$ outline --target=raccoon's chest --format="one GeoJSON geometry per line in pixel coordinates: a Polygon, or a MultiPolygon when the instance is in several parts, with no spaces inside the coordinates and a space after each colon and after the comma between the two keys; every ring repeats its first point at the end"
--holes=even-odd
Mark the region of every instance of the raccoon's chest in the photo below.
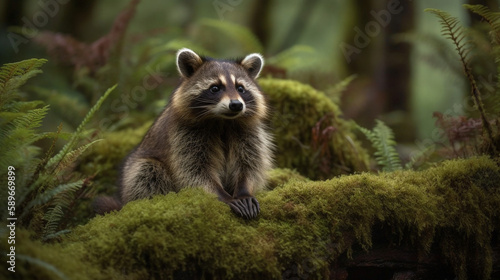
{"type": "Polygon", "coordinates": [[[219,170],[220,178],[222,183],[224,187],[227,191],[232,191],[235,187],[238,182],[241,166],[241,156],[243,148],[241,144],[242,141],[241,136],[233,131],[229,132],[225,131],[227,132],[221,134],[220,144],[220,148],[222,152],[223,157],[222,158],[221,170],[219,170]]]}

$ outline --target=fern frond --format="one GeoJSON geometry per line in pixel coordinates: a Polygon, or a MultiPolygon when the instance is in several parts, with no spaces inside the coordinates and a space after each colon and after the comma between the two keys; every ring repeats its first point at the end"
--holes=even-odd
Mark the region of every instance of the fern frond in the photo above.
{"type": "Polygon", "coordinates": [[[42,241],[47,241],[58,237],[62,235],[64,235],[71,232],[71,230],[67,229],[63,230],[61,230],[57,232],[45,235],[42,239],[42,241]]]}
{"type": "Polygon", "coordinates": [[[492,146],[495,142],[493,135],[493,131],[489,122],[486,117],[486,115],[480,92],[468,61],[468,54],[470,50],[470,41],[467,40],[467,35],[463,28],[462,28],[458,19],[443,11],[436,9],[426,9],[425,11],[433,13],[439,18],[442,28],[441,32],[446,38],[450,39],[455,46],[461,62],[463,66],[464,73],[471,84],[471,94],[475,104],[480,114],[483,127],[487,134],[489,140],[492,146]]]}
{"type": "Polygon", "coordinates": [[[20,217],[21,218],[28,214],[29,210],[36,206],[44,205],[51,200],[56,196],[62,193],[67,191],[69,192],[73,192],[81,188],[84,182],[84,178],[75,182],[60,185],[50,190],[48,190],[38,195],[34,200],[30,201],[24,209],[20,217]]]}
{"type": "Polygon", "coordinates": [[[463,65],[466,69],[468,66],[468,54],[471,47],[470,42],[467,38],[467,33],[462,27],[458,18],[454,17],[447,13],[443,11],[436,9],[426,9],[425,11],[435,14],[439,18],[441,26],[441,34],[445,37],[452,41],[459,55],[463,65]]]}
{"type": "Polygon", "coordinates": [[[342,94],[348,87],[352,82],[352,81],[356,79],[357,75],[354,74],[343,79],[343,80],[328,88],[325,92],[328,97],[337,104],[339,105],[342,94]]]}
{"type": "Polygon", "coordinates": [[[372,144],[375,149],[374,155],[378,165],[382,166],[382,171],[390,172],[402,169],[402,165],[400,160],[399,155],[395,148],[396,144],[394,137],[393,131],[380,120],[376,120],[376,125],[371,131],[365,128],[358,126],[358,128],[367,138],[372,144]]]}
{"type": "Polygon", "coordinates": [[[25,113],[21,116],[15,119],[14,119],[12,123],[15,129],[28,130],[32,130],[40,126],[41,122],[46,115],[49,110],[49,105],[47,105],[42,108],[36,109],[31,110],[25,113]]]}
{"type": "Polygon", "coordinates": [[[57,114],[62,119],[69,123],[74,127],[78,126],[81,120],[81,116],[84,116],[88,111],[90,109],[88,104],[81,101],[76,95],[72,94],[66,94],[54,89],[47,89],[35,86],[31,86],[27,89],[32,93],[38,98],[45,101],[46,103],[51,105],[51,114],[57,114]]]}
{"type": "Polygon", "coordinates": [[[242,26],[233,23],[217,20],[205,18],[201,20],[201,24],[215,29],[221,33],[226,35],[233,41],[240,43],[241,46],[245,52],[249,53],[253,52],[257,52],[262,53],[263,49],[262,45],[255,35],[248,29],[242,26]]]}
{"type": "Polygon", "coordinates": [[[83,130],[86,125],[101,106],[106,99],[116,87],[118,85],[114,85],[114,86],[108,89],[104,94],[90,110],[85,117],[72,136],[68,143],[65,144],[58,154],[57,154],[48,161],[47,167],[50,167],[57,163],[61,162],[66,155],[76,144],[78,140],[81,136],[83,130]]]}
{"type": "Polygon", "coordinates": [[[481,5],[476,5],[464,4],[463,6],[472,12],[482,17],[490,26],[492,30],[492,32],[490,33],[492,41],[495,45],[499,45],[500,43],[500,13],[491,11],[488,7],[481,5]]]}
{"type": "Polygon", "coordinates": [[[60,221],[64,215],[63,209],[61,205],[58,204],[49,210],[45,215],[46,224],[44,228],[44,236],[51,235],[49,234],[54,234],[57,230],[60,221]]]}
{"type": "Polygon", "coordinates": [[[85,145],[81,146],[74,150],[70,152],[68,152],[60,162],[57,167],[56,174],[59,170],[60,171],[70,165],[82,154],[91,146],[96,143],[103,140],[104,139],[97,139],[85,145]]]}
{"type": "Polygon", "coordinates": [[[25,83],[29,79],[34,76],[42,72],[39,68],[48,60],[44,59],[30,59],[14,63],[4,64],[0,69],[0,109],[5,104],[11,99],[16,96],[16,90],[25,83]]]}
{"type": "Polygon", "coordinates": [[[2,171],[6,170],[6,166],[13,165],[15,161],[26,160],[30,157],[25,157],[22,153],[34,142],[39,139],[38,135],[35,131],[35,128],[39,127],[41,122],[47,113],[48,111],[48,106],[42,107],[44,108],[30,110],[19,115],[6,125],[2,126],[0,129],[0,145],[2,148],[0,151],[0,167],[2,171]]]}

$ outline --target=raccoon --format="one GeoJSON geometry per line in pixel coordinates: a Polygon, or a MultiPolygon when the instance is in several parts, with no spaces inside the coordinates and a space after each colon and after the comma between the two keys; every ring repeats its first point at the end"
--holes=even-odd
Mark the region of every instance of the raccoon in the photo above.
{"type": "Polygon", "coordinates": [[[208,192],[216,194],[219,200],[225,203],[238,215],[248,219],[254,218],[260,213],[260,206],[253,194],[264,187],[266,183],[266,174],[272,165],[272,140],[265,124],[268,112],[266,99],[256,81],[264,64],[263,56],[255,53],[238,60],[219,60],[200,56],[190,49],[183,48],[177,52],[177,68],[181,78],[181,83],[171,96],[168,104],[149,130],[142,141],[124,161],[119,182],[119,199],[104,198],[97,202],[98,212],[106,212],[120,207],[127,202],[179,190],[186,187],[201,187],[208,192]]]}

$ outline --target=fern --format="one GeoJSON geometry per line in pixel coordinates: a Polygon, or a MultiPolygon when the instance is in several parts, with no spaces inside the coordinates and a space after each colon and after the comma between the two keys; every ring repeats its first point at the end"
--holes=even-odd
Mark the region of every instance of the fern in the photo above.
{"type": "Polygon", "coordinates": [[[54,233],[48,234],[45,235],[42,239],[42,241],[46,241],[51,240],[60,236],[71,232],[71,230],[67,229],[63,230],[61,230],[54,233]]]}
{"type": "Polygon", "coordinates": [[[490,34],[491,34],[492,43],[496,45],[500,45],[500,13],[491,11],[488,7],[481,5],[473,5],[465,4],[463,6],[472,12],[479,15],[486,20],[491,27],[492,31],[490,34]]]}
{"type": "Polygon", "coordinates": [[[82,179],[75,182],[60,185],[50,190],[44,192],[38,195],[36,199],[29,202],[27,206],[24,208],[22,213],[20,217],[21,219],[26,216],[33,207],[43,205],[47,203],[51,200],[56,196],[64,192],[73,192],[80,188],[83,185],[84,179],[82,179]]]}
{"type": "MultiPolygon", "coordinates": [[[[16,213],[21,214],[18,218],[20,226],[28,226],[38,229],[42,229],[45,237],[53,236],[60,227],[63,217],[67,222],[69,210],[76,205],[76,201],[84,192],[85,187],[89,186],[90,178],[80,179],[81,175],[72,173],[73,164],[80,155],[99,140],[95,140],[81,146],[77,146],[79,141],[85,134],[84,128],[116,86],[109,88],[89,111],[74,133],[61,133],[62,125],[59,126],[57,132],[37,132],[49,109],[40,101],[18,101],[22,96],[18,88],[30,78],[42,71],[38,69],[45,61],[33,59],[5,65],[0,68],[0,147],[0,173],[5,173],[8,165],[16,166],[16,213]],[[33,144],[37,141],[46,138],[53,138],[52,146],[40,157],[41,149],[33,144]],[[69,139],[66,145],[53,157],[56,144],[56,139],[69,139]],[[45,219],[37,219],[34,223],[32,218],[37,216],[45,219]]],[[[7,185],[5,181],[8,176],[0,176],[1,185],[7,185]]],[[[6,217],[6,208],[2,208],[0,213],[2,217],[6,217]]],[[[3,201],[6,197],[6,192],[1,192],[0,197],[3,201]]]]}
{"type": "Polygon", "coordinates": [[[44,218],[47,222],[46,223],[43,232],[44,236],[52,235],[56,232],[59,225],[59,221],[62,219],[64,215],[63,208],[60,204],[55,204],[57,205],[50,209],[49,210],[44,217],[44,218]]]}
{"type": "Polygon", "coordinates": [[[483,127],[487,134],[489,140],[491,144],[495,143],[493,135],[493,131],[489,122],[487,119],[482,100],[480,91],[477,85],[469,63],[468,55],[471,48],[471,43],[467,38],[467,34],[460,24],[458,19],[443,11],[436,9],[426,9],[425,11],[432,13],[439,18],[442,27],[441,34],[453,42],[459,57],[461,63],[462,63],[464,72],[471,85],[471,94],[475,104],[480,114],[483,127]]]}
{"type": "Polygon", "coordinates": [[[376,125],[372,131],[362,127],[358,126],[358,128],[367,138],[372,144],[376,151],[374,153],[376,161],[378,165],[382,166],[382,171],[390,172],[402,169],[402,165],[398,154],[395,148],[396,144],[394,137],[393,131],[380,120],[376,120],[376,125]]]}
{"type": "Polygon", "coordinates": [[[48,60],[42,59],[30,59],[19,62],[4,64],[0,69],[0,108],[4,108],[2,107],[13,98],[17,96],[17,89],[26,83],[27,80],[36,75],[42,72],[39,68],[48,60]]]}
{"type": "Polygon", "coordinates": [[[104,94],[90,110],[87,114],[84,119],[73,134],[71,138],[67,144],[63,147],[59,153],[48,161],[47,166],[50,167],[57,163],[59,163],[67,156],[70,151],[76,144],[78,140],[81,136],[83,130],[85,126],[90,120],[95,113],[101,106],[106,99],[116,87],[118,85],[114,85],[105,92],[104,94]]]}
{"type": "Polygon", "coordinates": [[[354,74],[345,78],[339,82],[325,90],[325,94],[336,104],[340,104],[340,100],[342,95],[347,89],[350,84],[356,79],[357,75],[354,74]]]}
{"type": "MultiPolygon", "coordinates": [[[[47,61],[43,59],[30,59],[14,63],[5,64],[0,69],[0,175],[0,185],[6,185],[7,176],[5,176],[8,166],[16,166],[16,186],[16,195],[22,195],[26,190],[22,185],[31,175],[38,161],[37,156],[40,152],[39,148],[31,145],[36,141],[42,138],[51,136],[49,135],[40,135],[35,131],[40,125],[42,120],[48,112],[48,106],[38,108],[44,103],[39,101],[23,102],[15,100],[20,99],[21,95],[19,91],[19,87],[26,83],[30,78],[42,72],[39,68],[47,61]]],[[[6,197],[6,192],[0,192],[0,199],[3,201],[6,197]]],[[[0,214],[3,218],[6,214],[6,209],[2,208],[0,214]]]]}

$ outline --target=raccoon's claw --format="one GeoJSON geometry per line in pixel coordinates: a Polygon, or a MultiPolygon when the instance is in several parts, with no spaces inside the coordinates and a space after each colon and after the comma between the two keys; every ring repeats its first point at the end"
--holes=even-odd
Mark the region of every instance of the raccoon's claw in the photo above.
{"type": "Polygon", "coordinates": [[[260,206],[257,200],[253,197],[246,197],[248,198],[236,199],[234,200],[228,203],[228,204],[233,211],[234,212],[239,215],[247,219],[251,219],[257,217],[260,211],[260,206]]]}

